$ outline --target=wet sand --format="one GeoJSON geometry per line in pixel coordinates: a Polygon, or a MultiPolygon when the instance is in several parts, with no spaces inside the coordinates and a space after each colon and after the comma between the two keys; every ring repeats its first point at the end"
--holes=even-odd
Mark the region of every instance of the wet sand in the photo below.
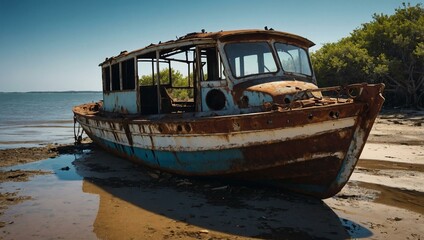
{"type": "Polygon", "coordinates": [[[52,145],[41,148],[0,150],[0,177],[0,239],[216,239],[346,239],[353,238],[376,239],[424,239],[424,112],[410,111],[402,114],[386,112],[378,118],[359,162],[347,186],[333,198],[319,200],[271,188],[258,187],[206,179],[189,179],[146,169],[109,155],[91,144],[86,144],[77,149],[72,146],[52,145]]]}

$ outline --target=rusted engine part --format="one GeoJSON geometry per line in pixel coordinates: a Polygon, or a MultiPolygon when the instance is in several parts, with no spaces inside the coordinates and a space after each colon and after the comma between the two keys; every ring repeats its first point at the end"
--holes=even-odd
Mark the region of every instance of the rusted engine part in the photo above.
{"type": "Polygon", "coordinates": [[[284,101],[288,103],[283,104],[279,103],[264,103],[264,110],[289,110],[293,109],[309,107],[318,106],[322,106],[339,103],[349,103],[353,102],[362,94],[363,90],[367,85],[365,82],[360,84],[354,84],[346,86],[339,86],[322,88],[302,90],[291,94],[290,101],[284,101]]]}

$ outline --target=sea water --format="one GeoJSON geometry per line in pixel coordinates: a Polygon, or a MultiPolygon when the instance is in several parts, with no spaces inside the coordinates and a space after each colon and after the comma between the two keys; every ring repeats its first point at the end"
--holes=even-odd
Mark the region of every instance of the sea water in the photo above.
{"type": "Polygon", "coordinates": [[[73,124],[74,126],[72,108],[73,106],[89,102],[96,102],[102,99],[102,92],[29,92],[27,93],[0,93],[0,149],[23,147],[32,147],[54,143],[65,144],[74,142],[73,124]]]}

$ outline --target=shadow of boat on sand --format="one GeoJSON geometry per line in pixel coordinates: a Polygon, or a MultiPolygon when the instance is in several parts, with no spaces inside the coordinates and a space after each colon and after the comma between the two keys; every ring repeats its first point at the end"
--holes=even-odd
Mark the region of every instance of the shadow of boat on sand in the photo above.
{"type": "Polygon", "coordinates": [[[360,225],[345,219],[341,219],[321,200],[289,193],[274,189],[260,188],[252,186],[242,186],[236,183],[220,182],[215,180],[193,179],[188,179],[172,175],[155,172],[111,156],[96,147],[91,154],[85,154],[76,159],[73,163],[78,174],[83,177],[83,191],[99,195],[100,200],[98,213],[94,225],[94,231],[98,238],[105,239],[125,239],[138,238],[142,236],[154,239],[173,239],[177,238],[220,239],[258,238],[269,239],[339,239],[368,237],[372,235],[370,231],[360,225]]]}

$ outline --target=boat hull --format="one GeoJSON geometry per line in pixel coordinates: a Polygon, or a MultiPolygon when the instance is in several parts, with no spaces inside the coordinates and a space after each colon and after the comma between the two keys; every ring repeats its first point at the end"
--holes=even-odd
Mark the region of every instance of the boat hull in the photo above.
{"type": "Polygon", "coordinates": [[[74,108],[75,118],[92,140],[107,150],[115,154],[157,169],[187,176],[210,176],[230,178],[270,184],[322,198],[327,198],[339,192],[349,179],[363,148],[371,128],[384,100],[380,95],[381,87],[368,85],[356,101],[295,109],[279,109],[263,112],[227,116],[174,118],[168,117],[153,119],[138,117],[115,118],[96,112],[87,111],[89,105],[74,108]]]}

